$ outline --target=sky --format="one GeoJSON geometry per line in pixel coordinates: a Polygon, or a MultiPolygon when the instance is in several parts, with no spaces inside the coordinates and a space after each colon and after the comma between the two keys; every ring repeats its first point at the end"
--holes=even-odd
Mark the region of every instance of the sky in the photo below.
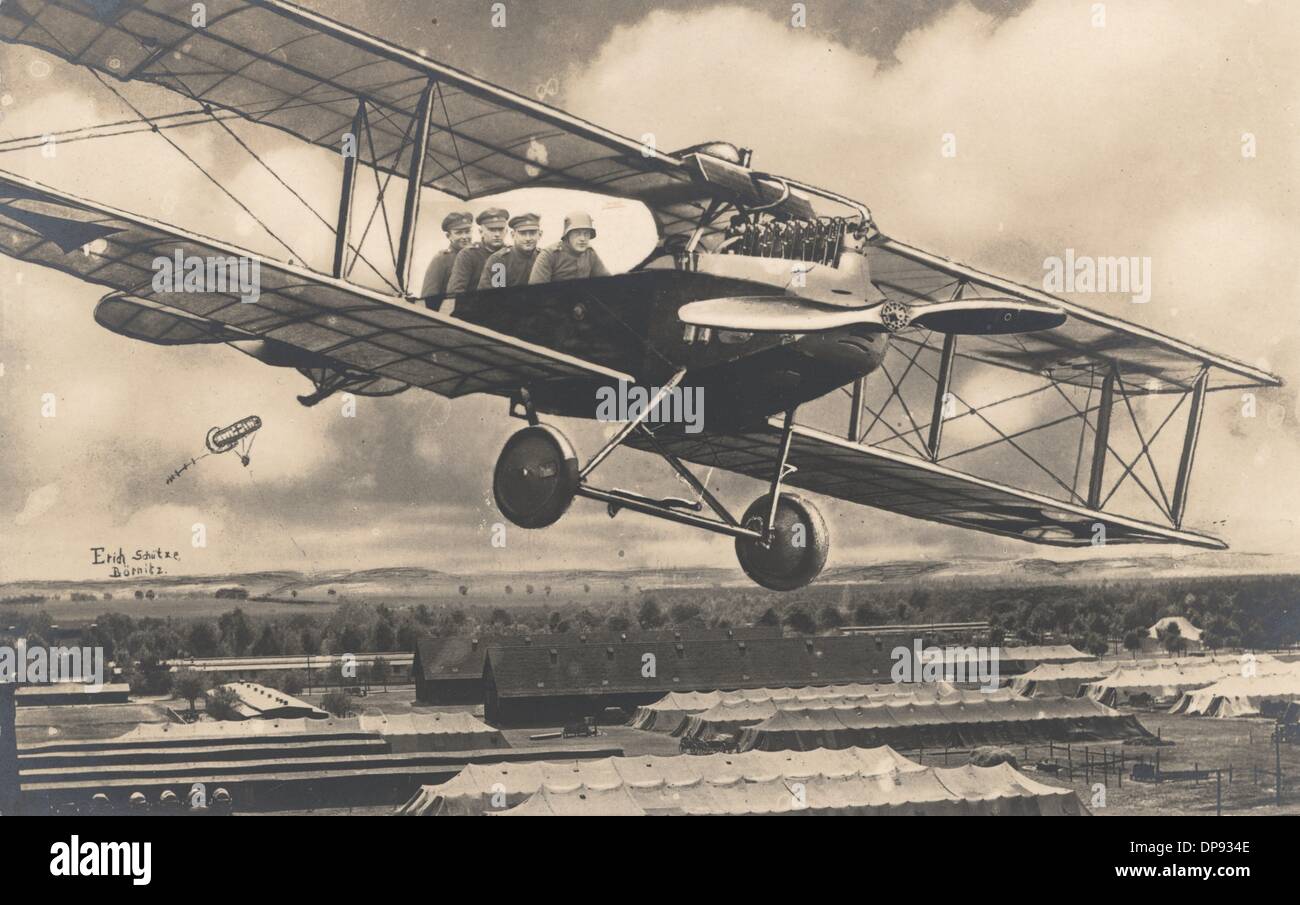
{"type": "MultiPolygon", "coordinates": [[[[1298,339],[1300,118],[1300,65],[1293,52],[1300,7],[1278,0],[993,3],[809,0],[804,28],[791,22],[791,3],[507,3],[505,28],[492,28],[490,3],[318,0],[316,10],[632,137],[651,132],[662,149],[721,139],[755,149],[754,164],[862,198],[891,237],[1038,286],[1045,257],[1077,254],[1150,257],[1153,297],[1141,307],[1120,296],[1077,296],[1074,300],[1278,373],[1293,385],[1298,339]]],[[[0,258],[0,580],[103,577],[90,548],[177,550],[185,573],[410,565],[450,571],[733,565],[732,541],[625,513],[611,522],[599,506],[579,501],[558,525],[538,533],[507,527],[505,547],[493,546],[492,462],[516,423],[499,399],[448,400],[414,391],[388,399],[358,399],[351,418],[338,398],[306,410],[293,397],[309,388],[297,373],[268,368],[225,347],[161,348],[103,331],[90,317],[101,291],[58,274],[0,258]],[[205,458],[168,485],[166,476],[201,451],[207,430],[253,413],[264,421],[247,469],[230,456],[205,458]]],[[[1245,552],[1294,550],[1300,412],[1290,386],[1245,401],[1239,393],[1215,394],[1207,406],[1186,526],[1211,530],[1245,552]]],[[[147,134],[67,146],[51,161],[32,151],[0,153],[0,168],[282,257],[279,249],[168,144],[147,134]]],[[[121,101],[81,71],[34,51],[5,45],[0,61],[0,139],[128,118],[121,101]]],[[[827,500],[833,567],[900,558],[1061,555],[1061,551],[980,536],[827,500]]],[[[330,248],[327,230],[224,134],[188,129],[175,140],[318,265],[330,248]]],[[[612,267],[630,267],[654,241],[647,214],[635,204],[533,191],[499,198],[504,207],[537,209],[552,238],[564,209],[588,205],[602,230],[596,245],[612,267]]],[[[336,156],[253,126],[236,129],[318,211],[331,212],[337,180],[336,156]]],[[[683,489],[649,458],[625,450],[601,467],[604,484],[680,495],[683,489]]],[[[441,213],[459,206],[431,191],[426,195],[417,262],[434,254],[441,213]]],[[[762,488],[750,480],[713,473],[709,483],[741,510],[762,488]]],[[[185,109],[173,96],[145,85],[122,91],[149,112],[185,109]]],[[[559,423],[588,455],[604,435],[597,424],[559,423]]],[[[385,252],[376,231],[364,250],[377,261],[385,252]]]]}

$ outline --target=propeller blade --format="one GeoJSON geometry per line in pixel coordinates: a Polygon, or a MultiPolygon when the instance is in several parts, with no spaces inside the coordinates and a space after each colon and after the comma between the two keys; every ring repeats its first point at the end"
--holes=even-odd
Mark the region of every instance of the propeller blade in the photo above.
{"type": "Polygon", "coordinates": [[[689,303],[679,309],[678,316],[683,323],[701,327],[748,332],[811,333],[859,325],[875,325],[883,331],[878,305],[870,309],[830,307],[794,297],[756,296],[711,299],[689,303]]]}
{"type": "Polygon", "coordinates": [[[1025,333],[1054,328],[1064,323],[1067,317],[1065,311],[1050,306],[1008,298],[968,299],[909,306],[895,302],[856,308],[832,307],[796,297],[752,296],[711,299],[689,303],[679,309],[678,316],[683,323],[701,327],[757,333],[812,333],[854,327],[883,332],[896,332],[911,326],[959,335],[977,335],[1025,333]]]}
{"type": "Polygon", "coordinates": [[[1062,325],[1068,317],[1065,311],[1048,305],[1009,298],[989,298],[985,299],[964,299],[913,307],[911,321],[913,325],[947,334],[968,335],[1011,334],[1028,333],[1055,328],[1062,325]]]}

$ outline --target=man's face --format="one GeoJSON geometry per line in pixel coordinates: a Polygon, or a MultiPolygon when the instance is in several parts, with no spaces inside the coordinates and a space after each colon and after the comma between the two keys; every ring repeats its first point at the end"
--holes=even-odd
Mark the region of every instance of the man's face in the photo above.
{"type": "Polygon", "coordinates": [[[472,229],[469,225],[456,228],[446,233],[451,249],[455,251],[458,251],[469,246],[472,240],[472,229]]]}
{"type": "Polygon", "coordinates": [[[542,233],[540,229],[536,227],[525,227],[513,231],[513,241],[514,247],[524,252],[530,253],[536,248],[540,241],[542,233]]]}
{"type": "Polygon", "coordinates": [[[566,241],[575,252],[583,252],[589,248],[594,237],[594,231],[589,229],[576,229],[569,232],[566,237],[566,241]]]}
{"type": "Polygon", "coordinates": [[[489,221],[480,225],[480,233],[482,245],[489,250],[495,251],[503,246],[506,228],[506,223],[498,221],[489,221]]]}

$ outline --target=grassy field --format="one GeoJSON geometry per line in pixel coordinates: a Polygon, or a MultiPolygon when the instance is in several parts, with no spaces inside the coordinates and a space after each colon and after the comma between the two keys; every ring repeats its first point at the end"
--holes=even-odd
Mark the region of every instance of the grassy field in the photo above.
{"type": "MultiPolygon", "coordinates": [[[[237,599],[208,596],[158,596],[153,599],[137,599],[132,596],[116,596],[110,600],[98,599],[92,600],[48,599],[37,604],[8,604],[0,608],[17,612],[44,610],[56,624],[64,627],[90,624],[105,613],[122,613],[134,618],[214,619],[238,607],[249,615],[282,617],[305,613],[329,617],[345,600],[354,599],[386,604],[397,612],[423,604],[436,611],[440,609],[491,607],[517,608],[528,605],[543,608],[580,603],[585,600],[571,594],[546,596],[539,592],[531,597],[521,592],[512,595],[486,590],[463,596],[456,594],[409,597],[382,597],[350,598],[345,595],[314,599],[237,599]]],[[[634,601],[636,592],[605,594],[595,599],[595,589],[586,599],[595,608],[603,610],[610,605],[634,601]]]]}
{"type": "MultiPolygon", "coordinates": [[[[1223,719],[1140,712],[1139,719],[1146,728],[1174,745],[1159,748],[1161,770],[1222,770],[1222,811],[1224,815],[1267,814],[1300,814],[1300,745],[1281,745],[1284,805],[1276,807],[1273,775],[1275,752],[1271,739],[1273,721],[1262,718],[1223,719]]],[[[1131,781],[1126,774],[1121,787],[1115,783],[1113,772],[1106,788],[1106,807],[1092,809],[1097,815],[1214,815],[1216,811],[1216,784],[1213,775],[1209,780],[1142,783],[1131,781]]],[[[1076,770],[1075,781],[1062,783],[1076,787],[1086,805],[1092,797],[1090,785],[1076,770]]],[[[1126,746],[1126,755],[1140,755],[1150,762],[1155,759],[1155,748],[1126,746]]]]}
{"type": "MultiPolygon", "coordinates": [[[[1265,719],[1220,719],[1174,715],[1162,712],[1136,712],[1141,723],[1168,745],[1155,746],[1096,743],[1071,745],[1009,746],[1026,775],[1045,784],[1075,788],[1082,802],[1098,816],[1166,815],[1213,816],[1216,812],[1216,786],[1213,771],[1222,770],[1222,814],[1300,814],[1300,745],[1283,745],[1281,751],[1284,799],[1281,809],[1274,804],[1274,747],[1271,741],[1272,721],[1265,719]],[[1131,780],[1133,762],[1154,763],[1158,753],[1161,772],[1195,769],[1212,773],[1208,779],[1150,783],[1131,780]],[[1111,766],[1106,775],[1084,765],[1088,759],[1099,763],[1103,751],[1112,758],[1123,757],[1124,768],[1122,780],[1111,766]],[[1058,773],[1036,771],[1039,761],[1058,764],[1058,773]],[[1097,784],[1104,784],[1104,804],[1099,804],[1097,784]]],[[[944,752],[928,750],[919,757],[927,765],[944,765],[944,752]]],[[[966,763],[965,751],[948,753],[948,766],[966,763]]],[[[916,760],[919,752],[903,751],[916,760]]]]}
{"type": "MultiPolygon", "coordinates": [[[[39,604],[26,605],[34,610],[41,609],[48,613],[55,624],[66,627],[89,624],[105,613],[123,613],[135,619],[146,617],[188,619],[215,618],[238,607],[251,614],[280,616],[304,612],[329,616],[338,606],[339,600],[294,602],[290,603],[205,597],[157,597],[151,600],[116,596],[111,600],[74,601],[69,599],[44,601],[39,604]]],[[[21,611],[27,607],[9,607],[21,611]]]]}

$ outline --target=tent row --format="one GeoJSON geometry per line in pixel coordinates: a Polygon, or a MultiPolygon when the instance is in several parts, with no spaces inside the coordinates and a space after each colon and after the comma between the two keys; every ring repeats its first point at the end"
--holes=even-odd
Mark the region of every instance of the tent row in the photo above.
{"type": "Polygon", "coordinates": [[[1188,715],[1225,718],[1246,716],[1281,717],[1293,703],[1300,702],[1300,664],[1290,664],[1291,668],[1283,672],[1257,674],[1250,676],[1233,676],[1206,687],[1185,692],[1174,705],[1170,712],[1188,715]]]}
{"type": "Polygon", "coordinates": [[[925,767],[887,747],[822,751],[662,757],[617,757],[585,762],[470,765],[444,785],[423,787],[398,813],[425,816],[515,815],[520,816],[562,815],[579,816],[819,814],[1023,814],[1072,815],[1088,813],[1073,791],[1033,782],[1011,766],[943,768],[925,767]]]}
{"type": "Polygon", "coordinates": [[[763,722],[782,710],[808,710],[824,707],[855,707],[881,705],[895,710],[909,706],[924,707],[940,703],[966,703],[978,705],[988,701],[1007,701],[1018,697],[1009,689],[998,689],[992,692],[962,691],[950,687],[947,691],[901,691],[896,694],[868,699],[830,699],[809,703],[798,700],[723,700],[709,710],[690,716],[674,734],[698,740],[738,735],[742,729],[763,722]]]}
{"type": "Polygon", "coordinates": [[[1077,697],[1083,685],[1101,680],[1118,668],[1118,663],[1104,664],[1098,660],[1063,664],[1043,664],[1012,679],[1009,686],[1016,694],[1026,697],[1077,697]]]}
{"type": "Polygon", "coordinates": [[[855,683],[795,688],[759,688],[730,691],[672,692],[655,702],[638,708],[629,723],[636,729],[681,734],[689,717],[709,710],[722,704],[784,702],[809,704],[841,702],[865,702],[898,696],[951,694],[957,689],[949,682],[931,683],[889,683],[871,684],[855,683]]]}
{"type": "Polygon", "coordinates": [[[1125,715],[1089,699],[1046,698],[1030,700],[1018,699],[894,706],[879,704],[862,707],[840,707],[778,710],[773,716],[741,731],[738,749],[774,751],[887,745],[901,749],[940,748],[970,748],[984,745],[1113,740],[1150,737],[1133,715],[1125,715]]]}
{"type": "Polygon", "coordinates": [[[1261,653],[1252,657],[1194,658],[1167,662],[1148,667],[1120,668],[1101,678],[1082,685],[1079,693],[1109,706],[1162,704],[1171,705],[1187,692],[1206,687],[1228,678],[1242,676],[1248,672],[1264,675],[1288,671],[1289,665],[1261,653]]]}

